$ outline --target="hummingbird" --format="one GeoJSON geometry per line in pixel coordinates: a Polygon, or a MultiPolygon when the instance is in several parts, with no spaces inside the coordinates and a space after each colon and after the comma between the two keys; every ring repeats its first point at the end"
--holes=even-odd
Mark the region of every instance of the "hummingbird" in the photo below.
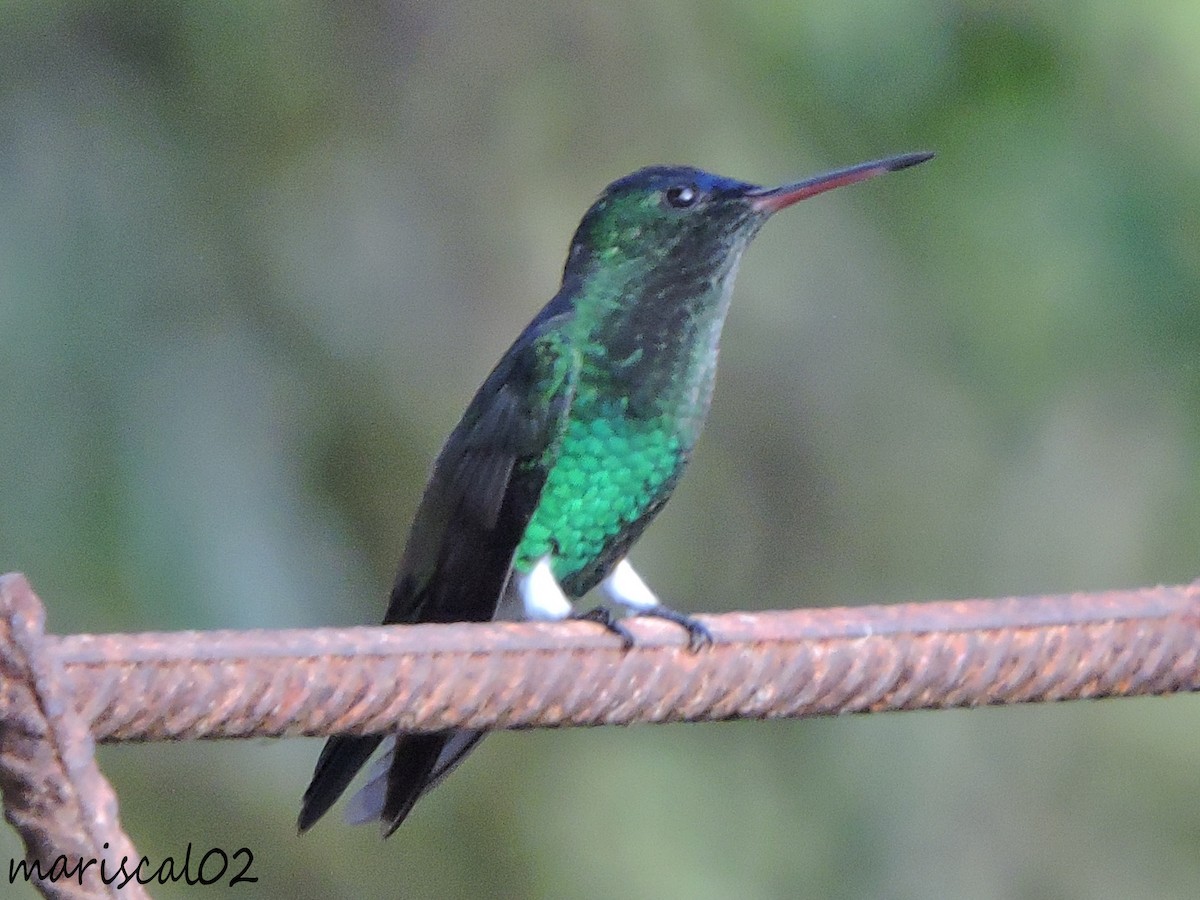
{"type": "MultiPolygon", "coordinates": [[[[560,288],[490,372],[439,453],[409,534],[383,623],[490,621],[499,617],[558,621],[575,615],[573,602],[597,587],[604,599],[635,614],[661,617],[685,627],[693,651],[713,640],[704,624],[664,604],[632,567],[627,553],[673,492],[697,442],[709,409],[722,330],[740,257],[771,214],[820,193],[924,162],[934,155],[923,151],[863,163],[770,189],[682,166],[651,166],[610,183],[584,216],[570,244],[560,288]]],[[[380,821],[386,837],[404,821],[419,798],[440,782],[484,736],[482,731],[395,734],[368,784],[352,800],[346,818],[352,822],[380,821]]],[[[297,827],[305,832],[328,810],[385,739],[380,735],[335,735],[326,742],[303,798],[297,827]]],[[[628,630],[603,605],[579,616],[596,620],[632,644],[628,630]]]]}

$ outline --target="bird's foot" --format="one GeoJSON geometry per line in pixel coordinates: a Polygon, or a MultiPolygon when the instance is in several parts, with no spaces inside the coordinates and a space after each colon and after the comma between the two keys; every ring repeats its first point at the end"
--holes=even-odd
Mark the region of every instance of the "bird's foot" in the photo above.
{"type": "Polygon", "coordinates": [[[631,649],[635,643],[632,633],[613,614],[607,607],[598,606],[590,610],[573,615],[572,618],[596,622],[621,639],[626,650],[631,649]]]}
{"type": "Polygon", "coordinates": [[[684,628],[688,633],[688,648],[694,653],[713,643],[713,637],[711,632],[705,624],[692,617],[661,604],[657,604],[650,607],[638,610],[635,615],[661,618],[674,623],[684,628]]]}
{"type": "Polygon", "coordinates": [[[679,625],[687,630],[689,637],[689,647],[694,653],[714,641],[708,627],[698,621],[663,604],[635,571],[627,559],[621,559],[600,584],[600,591],[611,600],[629,609],[633,614],[661,618],[679,625]]]}

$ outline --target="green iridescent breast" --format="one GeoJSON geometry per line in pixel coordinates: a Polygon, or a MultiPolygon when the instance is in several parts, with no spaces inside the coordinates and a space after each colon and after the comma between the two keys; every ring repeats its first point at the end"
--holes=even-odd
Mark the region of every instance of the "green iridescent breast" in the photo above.
{"type": "Polygon", "coordinates": [[[540,559],[550,554],[555,577],[563,584],[595,562],[640,519],[678,475],[684,453],[677,433],[663,418],[649,421],[632,418],[572,415],[536,508],[516,551],[513,567],[519,572],[528,572],[540,559]]]}

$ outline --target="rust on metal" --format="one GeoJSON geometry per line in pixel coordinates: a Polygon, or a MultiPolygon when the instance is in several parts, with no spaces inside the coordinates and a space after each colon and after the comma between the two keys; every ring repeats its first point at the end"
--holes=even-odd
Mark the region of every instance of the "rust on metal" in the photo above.
{"type": "Polygon", "coordinates": [[[456,624],[330,629],[66,636],[46,639],[78,708],[100,741],[137,741],[353,733],[457,727],[497,728],[790,717],[1166,693],[1200,689],[1200,610],[1197,585],[1101,593],[703,616],[716,641],[696,654],[687,649],[684,633],[669,623],[636,618],[629,623],[637,644],[625,651],[618,639],[588,622],[456,624]]]}
{"type": "Polygon", "coordinates": [[[57,900],[125,897],[139,900],[148,896],[141,884],[116,876],[106,883],[101,872],[117,876],[123,856],[136,861],[139,857],[118,822],[116,797],[94,760],[94,747],[87,721],[76,714],[55,653],[47,648],[49,640],[43,633],[44,610],[23,575],[0,575],[0,789],[3,793],[5,818],[21,835],[26,847],[25,864],[50,877],[30,879],[43,896],[57,900]]]}
{"type": "MultiPolygon", "coordinates": [[[[629,650],[611,633],[589,622],[455,624],[333,629],[48,636],[42,633],[42,607],[23,576],[0,577],[0,782],[8,821],[21,832],[31,860],[106,858],[112,872],[122,856],[139,859],[117,820],[116,799],[93,760],[93,741],[154,741],[467,728],[485,729],[808,716],[1158,694],[1200,689],[1200,587],[1193,585],[1086,594],[701,616],[715,643],[691,653],[683,630],[661,620],[629,620],[636,644],[629,650]]],[[[59,898],[146,897],[137,882],[107,886],[89,874],[80,884],[70,879],[36,884],[44,896],[59,898]]]]}

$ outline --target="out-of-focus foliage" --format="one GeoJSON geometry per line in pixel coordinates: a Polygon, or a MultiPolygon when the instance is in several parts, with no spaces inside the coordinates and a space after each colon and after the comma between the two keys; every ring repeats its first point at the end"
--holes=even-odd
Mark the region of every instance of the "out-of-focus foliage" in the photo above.
{"type": "MultiPolygon", "coordinates": [[[[28,573],[57,632],[374,623],[431,457],[492,363],[553,290],[571,228],[605,182],[647,162],[683,162],[766,183],[894,152],[935,148],[936,162],[810,201],[772,222],[746,257],[726,337],[712,423],[687,479],[634,556],[661,593],[692,610],[874,602],[1111,587],[1186,580],[1200,573],[1200,7],[1190,4],[887,3],[148,3],[5,3],[0,26],[0,569],[28,573]]],[[[135,842],[152,860],[213,847],[254,850],[254,897],[586,897],[1195,898],[1200,880],[1200,704],[1179,698],[828,721],[497,735],[389,841],[331,819],[299,839],[292,825],[319,741],[116,747],[101,752],[135,842]]],[[[155,897],[194,896],[182,885],[155,897]]]]}

